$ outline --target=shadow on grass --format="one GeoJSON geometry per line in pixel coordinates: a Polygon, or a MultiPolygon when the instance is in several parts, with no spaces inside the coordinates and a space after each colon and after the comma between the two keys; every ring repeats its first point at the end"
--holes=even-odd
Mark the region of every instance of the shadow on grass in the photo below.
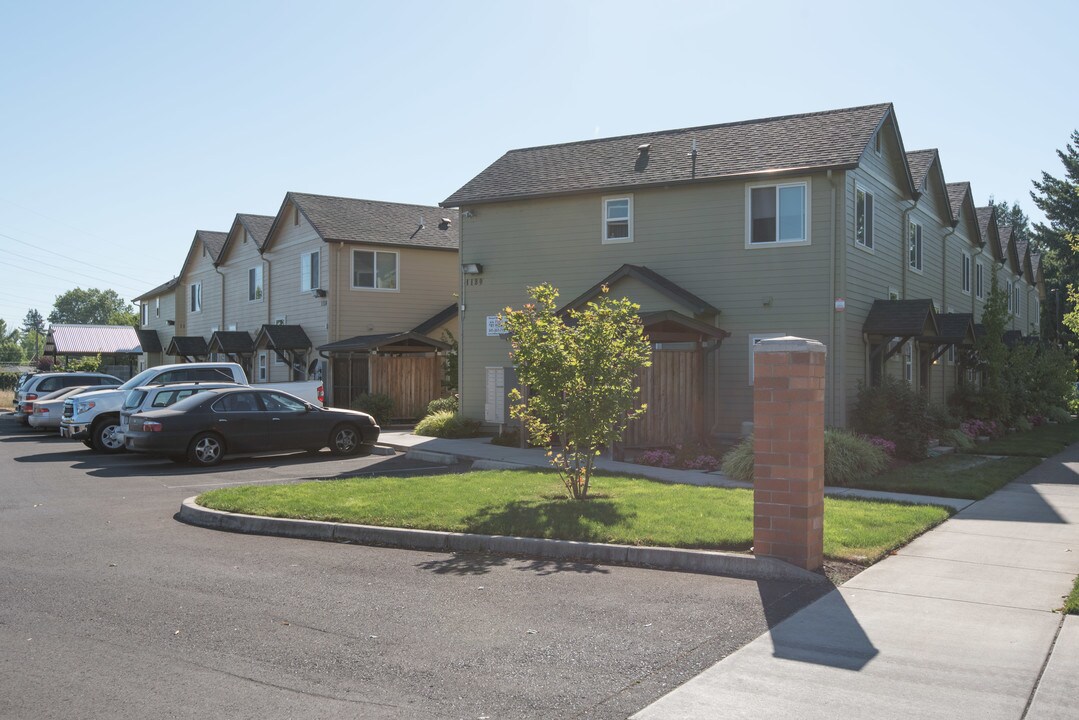
{"type": "Polygon", "coordinates": [[[601,496],[596,496],[582,501],[559,498],[546,499],[542,501],[514,501],[481,509],[472,515],[463,519],[464,525],[470,533],[537,538],[548,538],[592,542],[609,542],[611,535],[608,529],[631,519],[635,515],[621,511],[614,502],[601,496]]]}

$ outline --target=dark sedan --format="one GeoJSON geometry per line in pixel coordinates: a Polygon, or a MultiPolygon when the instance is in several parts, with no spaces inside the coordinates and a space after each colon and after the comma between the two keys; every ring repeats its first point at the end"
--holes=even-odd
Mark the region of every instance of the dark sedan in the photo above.
{"type": "Polygon", "coordinates": [[[186,461],[203,466],[215,465],[226,455],[295,450],[318,451],[327,446],[337,455],[352,455],[371,450],[381,431],[370,415],[355,411],[314,406],[295,396],[276,390],[261,390],[256,387],[234,387],[206,391],[180,401],[168,408],[138,413],[130,418],[125,440],[126,450],[166,456],[178,462],[186,461]]]}

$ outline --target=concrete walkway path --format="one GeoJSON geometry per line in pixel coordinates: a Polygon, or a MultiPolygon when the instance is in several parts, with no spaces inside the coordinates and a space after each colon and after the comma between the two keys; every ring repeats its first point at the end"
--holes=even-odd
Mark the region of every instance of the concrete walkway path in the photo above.
{"type": "Polygon", "coordinates": [[[1056,614],[1079,571],[1079,443],[980,502],[976,502],[940,526],[778,625],[762,636],[633,716],[634,720],[672,720],[696,718],[919,718],[1037,720],[1079,718],[1079,617],[1056,614]]]}
{"type": "MultiPolygon", "coordinates": [[[[379,444],[412,453],[419,460],[452,462],[452,458],[474,460],[476,469],[507,467],[550,467],[544,450],[539,448],[519,449],[490,444],[489,438],[443,439],[418,436],[406,431],[385,431],[380,435],[379,444]]],[[[707,486],[742,488],[751,489],[753,484],[733,480],[720,472],[705,472],[652,467],[602,458],[595,465],[601,471],[629,474],[665,482],[707,486]]],[[[857,497],[946,506],[960,511],[972,504],[971,500],[835,487],[827,487],[826,495],[844,497],[857,497]]]]}

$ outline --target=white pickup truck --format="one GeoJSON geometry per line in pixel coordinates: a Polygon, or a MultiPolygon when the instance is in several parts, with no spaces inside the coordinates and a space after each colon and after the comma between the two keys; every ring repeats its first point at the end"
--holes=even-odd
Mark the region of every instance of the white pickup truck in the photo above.
{"type": "MultiPolygon", "coordinates": [[[[62,437],[81,440],[94,451],[109,453],[124,451],[124,442],[120,429],[120,411],[128,391],[136,387],[174,382],[231,382],[243,385],[250,384],[241,365],[225,362],[197,362],[157,366],[143,371],[115,389],[82,394],[65,402],[59,431],[62,437]]],[[[280,383],[259,383],[259,388],[272,388],[284,391],[320,406],[324,404],[324,387],[321,380],[280,383]]]]}

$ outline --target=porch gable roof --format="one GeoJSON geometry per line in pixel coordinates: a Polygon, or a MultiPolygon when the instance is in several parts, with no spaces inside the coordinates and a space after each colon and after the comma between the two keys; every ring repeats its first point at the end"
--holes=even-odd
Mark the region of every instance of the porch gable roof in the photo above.
{"type": "Polygon", "coordinates": [[[937,319],[932,300],[928,299],[906,300],[883,300],[879,299],[874,301],[863,327],[863,334],[887,337],[935,337],[940,335],[937,319]]]}
{"type": "Polygon", "coordinates": [[[560,309],[558,313],[564,313],[570,310],[578,310],[599,296],[604,286],[611,287],[621,279],[632,278],[666,296],[692,312],[695,316],[702,315],[718,315],[720,310],[698,296],[673,282],[660,274],[644,266],[625,264],[560,309]]]}

